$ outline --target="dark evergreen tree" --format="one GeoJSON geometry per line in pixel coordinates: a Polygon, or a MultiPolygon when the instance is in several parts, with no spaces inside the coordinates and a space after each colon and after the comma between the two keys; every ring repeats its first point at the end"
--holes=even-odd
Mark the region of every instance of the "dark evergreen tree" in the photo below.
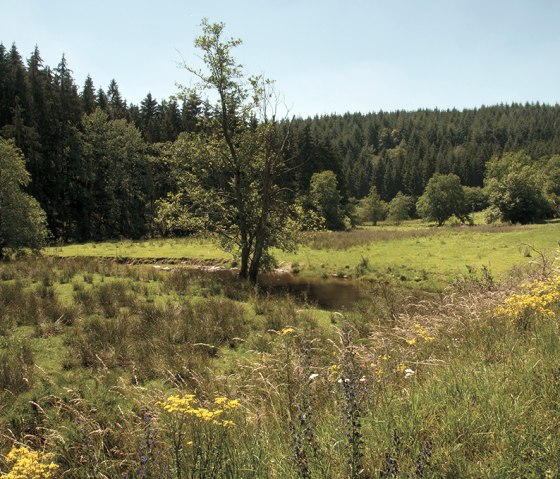
{"type": "Polygon", "coordinates": [[[112,79],[109,85],[107,90],[108,108],[109,114],[111,119],[118,119],[125,118],[126,114],[126,102],[122,98],[119,89],[118,85],[115,79],[112,79]]]}
{"type": "Polygon", "coordinates": [[[97,103],[98,107],[105,111],[109,111],[109,101],[107,95],[103,89],[99,88],[97,92],[97,103]]]}
{"type": "Polygon", "coordinates": [[[140,108],[141,122],[141,130],[146,141],[151,142],[156,142],[160,140],[160,135],[158,117],[158,102],[152,97],[151,93],[148,93],[144,100],[142,100],[140,108]]]}
{"type": "Polygon", "coordinates": [[[186,100],[183,101],[182,105],[181,116],[182,126],[182,130],[188,132],[193,132],[198,131],[198,125],[200,117],[202,113],[202,102],[200,98],[195,92],[191,92],[186,100]]]}
{"type": "Polygon", "coordinates": [[[82,109],[85,114],[91,114],[97,107],[97,100],[94,86],[93,81],[89,75],[88,75],[84,83],[82,91],[80,95],[82,105],[82,109]]]}

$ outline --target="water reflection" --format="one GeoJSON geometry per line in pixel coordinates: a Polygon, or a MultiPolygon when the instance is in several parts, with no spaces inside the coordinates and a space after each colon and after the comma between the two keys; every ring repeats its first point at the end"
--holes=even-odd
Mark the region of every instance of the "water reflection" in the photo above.
{"type": "Polygon", "coordinates": [[[363,294],[356,282],[346,279],[331,278],[327,279],[303,278],[287,273],[274,274],[264,273],[260,275],[258,283],[263,290],[272,294],[284,293],[288,293],[298,298],[318,306],[323,309],[332,310],[347,310],[352,309],[363,298],[363,294]]]}

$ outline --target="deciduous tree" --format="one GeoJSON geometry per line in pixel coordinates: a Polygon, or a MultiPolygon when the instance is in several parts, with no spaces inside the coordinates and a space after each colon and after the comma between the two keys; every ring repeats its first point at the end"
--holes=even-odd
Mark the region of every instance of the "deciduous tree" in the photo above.
{"type": "Polygon", "coordinates": [[[398,226],[404,220],[410,219],[411,212],[414,206],[414,199],[410,196],[405,195],[399,191],[395,197],[391,200],[388,206],[388,218],[392,221],[398,226]]]}
{"type": "MultiPolygon", "coordinates": [[[[202,33],[195,41],[195,45],[202,53],[204,68],[199,70],[186,65],[186,69],[201,81],[197,92],[211,91],[216,101],[205,100],[205,105],[210,113],[202,120],[201,133],[193,135],[184,135],[178,140],[177,149],[178,158],[183,164],[184,173],[181,179],[182,204],[209,229],[219,234],[225,247],[240,256],[240,277],[249,279],[254,282],[272,247],[287,248],[292,246],[292,227],[287,192],[280,181],[286,170],[284,155],[288,137],[280,135],[276,116],[277,102],[269,82],[259,77],[247,78],[241,66],[233,59],[232,50],[242,43],[237,39],[224,39],[224,24],[202,21],[202,33]]],[[[191,97],[192,90],[185,90],[186,98],[191,97]]]]}
{"type": "Polygon", "coordinates": [[[465,211],[465,195],[459,177],[454,174],[445,175],[436,173],[429,181],[424,192],[417,202],[417,212],[423,219],[436,221],[440,227],[448,219],[454,215],[461,217],[465,211]]]}
{"type": "Polygon", "coordinates": [[[360,200],[358,206],[358,213],[360,221],[370,222],[375,226],[378,222],[383,220],[387,217],[388,211],[388,204],[382,200],[375,186],[371,186],[368,196],[360,200]]]}
{"type": "Polygon", "coordinates": [[[15,145],[13,141],[4,140],[0,138],[0,182],[1,186],[0,191],[0,259],[4,257],[8,251],[16,251],[22,248],[30,248],[36,251],[43,245],[47,237],[46,216],[35,199],[22,190],[30,183],[30,176],[25,167],[25,162],[22,152],[15,145]]]}
{"type": "Polygon", "coordinates": [[[324,219],[326,228],[332,230],[339,230],[344,229],[344,225],[343,216],[340,203],[340,195],[337,185],[337,178],[333,171],[327,170],[322,172],[313,174],[310,181],[310,188],[309,195],[311,204],[320,216],[324,219]]]}

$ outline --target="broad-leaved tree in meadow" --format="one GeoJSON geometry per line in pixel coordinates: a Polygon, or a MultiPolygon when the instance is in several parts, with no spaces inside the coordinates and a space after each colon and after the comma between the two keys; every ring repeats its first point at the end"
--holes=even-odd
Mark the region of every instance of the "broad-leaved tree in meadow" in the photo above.
{"type": "MultiPolygon", "coordinates": [[[[204,228],[216,233],[221,237],[224,247],[239,258],[240,277],[255,282],[262,267],[270,257],[270,248],[288,249],[292,247],[296,226],[291,210],[290,193],[283,185],[282,179],[288,169],[284,154],[289,136],[290,127],[279,129],[277,114],[280,103],[271,82],[261,77],[247,77],[242,67],[233,57],[232,51],[242,43],[239,39],[224,39],[224,24],[202,21],[202,33],[195,41],[195,46],[202,52],[203,68],[196,69],[184,64],[185,69],[199,80],[196,91],[201,97],[206,93],[204,108],[208,113],[199,120],[198,133],[184,134],[177,140],[175,147],[175,159],[182,171],[179,179],[180,193],[169,197],[169,201],[180,200],[182,208],[204,228]]],[[[183,89],[186,99],[192,95],[193,88],[183,89]]]]}

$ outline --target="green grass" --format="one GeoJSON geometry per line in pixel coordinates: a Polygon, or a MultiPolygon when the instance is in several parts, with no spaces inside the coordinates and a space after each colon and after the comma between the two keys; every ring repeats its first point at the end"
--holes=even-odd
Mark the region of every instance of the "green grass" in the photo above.
{"type": "MultiPolygon", "coordinates": [[[[555,250],[558,224],[497,228],[428,228],[417,224],[395,228],[369,228],[351,233],[317,234],[293,256],[307,275],[340,270],[352,272],[361,261],[365,278],[393,278],[388,283],[362,282],[365,300],[343,314],[321,310],[288,296],[261,293],[234,278],[222,279],[184,268],[164,272],[147,265],[120,264],[111,259],[41,257],[0,264],[0,359],[0,430],[11,432],[0,436],[0,471],[9,470],[1,460],[16,440],[52,452],[67,477],[143,477],[177,478],[177,464],[199,478],[404,477],[463,478],[558,477],[560,449],[560,319],[533,317],[521,327],[494,313],[521,280],[508,278],[505,271],[513,265],[539,259],[535,253],[526,258],[525,242],[540,251],[555,250]],[[214,398],[224,396],[240,400],[240,409],[223,414],[238,425],[229,430],[182,415],[164,413],[159,403],[171,394],[196,394],[197,406],[215,410],[214,398]],[[493,285],[472,274],[446,296],[412,291],[406,286],[429,287],[452,279],[464,267],[458,261],[499,272],[505,281],[493,285]],[[418,275],[418,268],[425,269],[425,279],[419,282],[399,279],[398,275],[418,275]],[[388,475],[388,464],[399,467],[399,475],[388,475]]],[[[129,246],[153,252],[184,244],[193,249],[209,247],[200,239],[129,246]]]]}
{"type": "MultiPolygon", "coordinates": [[[[370,279],[397,280],[415,288],[431,290],[440,290],[459,277],[466,274],[469,268],[480,269],[484,268],[497,278],[503,278],[514,266],[525,265],[539,259],[539,253],[549,254],[557,248],[560,235],[560,223],[520,226],[429,227],[417,222],[411,222],[398,227],[390,226],[369,227],[346,233],[335,233],[323,232],[307,235],[295,253],[273,252],[280,265],[298,264],[298,269],[303,276],[316,277],[335,275],[357,276],[356,268],[365,261],[368,266],[360,272],[360,276],[370,279]]],[[[127,242],[74,245],[45,249],[47,255],[63,257],[76,257],[80,256],[135,259],[148,261],[161,259],[182,260],[189,264],[226,263],[232,260],[232,256],[224,252],[214,240],[199,238],[160,239],[137,242],[127,242]]]]}
{"type": "Polygon", "coordinates": [[[365,257],[370,270],[363,275],[367,278],[391,278],[414,284],[423,289],[441,289],[459,276],[467,273],[467,265],[479,269],[486,268],[497,277],[504,277],[514,266],[525,265],[540,258],[537,251],[548,255],[557,248],[560,235],[560,224],[549,224],[518,227],[422,228],[410,230],[369,229],[372,240],[368,243],[341,249],[336,246],[338,242],[346,242],[344,235],[357,235],[361,233],[321,233],[325,236],[333,236],[331,242],[335,247],[314,248],[304,244],[295,254],[277,254],[284,261],[298,262],[304,274],[315,275],[323,273],[330,274],[355,274],[355,268],[365,257]]]}
{"type": "Polygon", "coordinates": [[[47,255],[63,257],[77,257],[81,256],[111,258],[117,259],[121,258],[144,259],[179,259],[204,261],[209,260],[221,262],[231,260],[231,256],[221,249],[216,241],[200,238],[178,239],[157,239],[138,241],[127,241],[77,244],[59,247],[49,247],[44,250],[47,255]]]}

